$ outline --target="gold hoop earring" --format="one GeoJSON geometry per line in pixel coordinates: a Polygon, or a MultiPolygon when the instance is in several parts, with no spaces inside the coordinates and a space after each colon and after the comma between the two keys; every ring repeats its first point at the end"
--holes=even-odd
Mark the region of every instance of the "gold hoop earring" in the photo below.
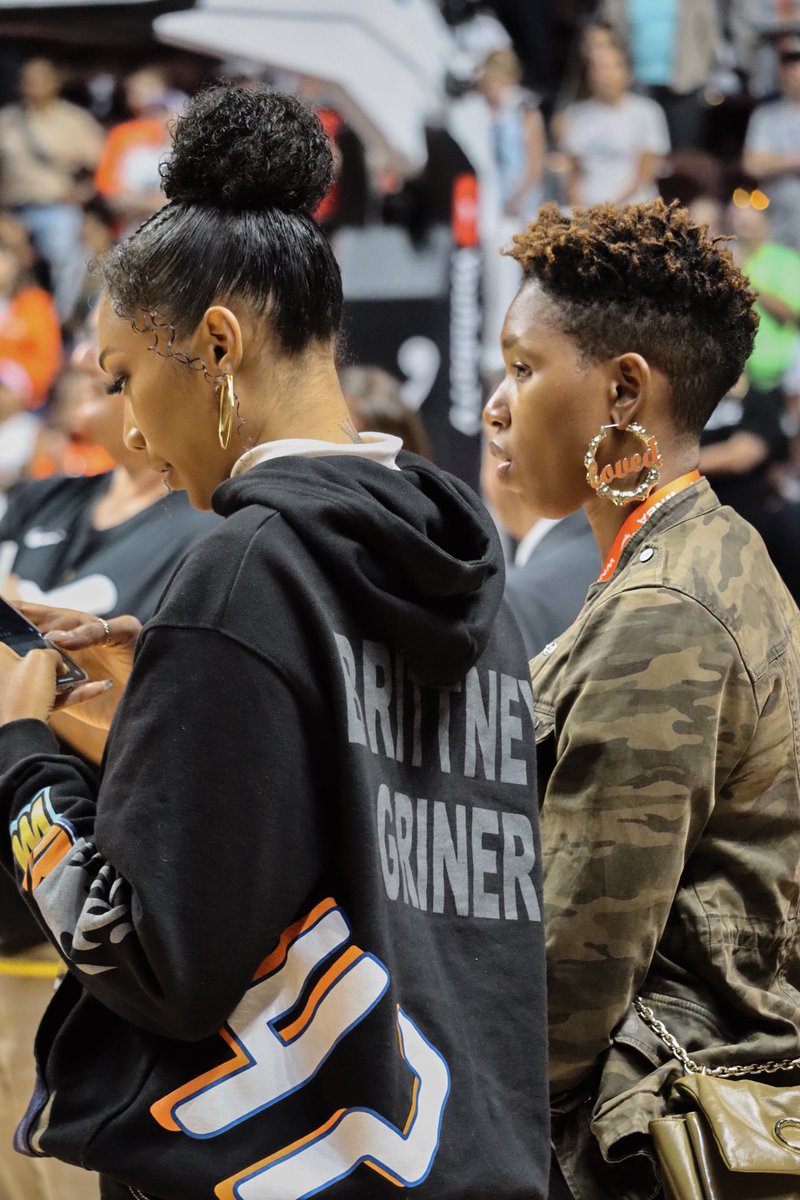
{"type": "Polygon", "coordinates": [[[217,388],[219,405],[218,420],[218,436],[221,449],[227,449],[230,441],[236,407],[236,397],[234,389],[232,373],[228,372],[223,377],[217,388]]]}
{"type": "Polygon", "coordinates": [[[596,455],[609,430],[621,428],[614,424],[604,425],[589,445],[584,458],[587,481],[600,497],[607,499],[617,506],[622,506],[645,498],[659,481],[662,462],[656,440],[639,424],[631,423],[622,431],[632,434],[644,445],[645,450],[617,460],[599,469],[596,460],[596,455]],[[647,472],[643,479],[630,490],[611,486],[614,480],[620,480],[631,474],[639,474],[643,469],[647,472]]]}

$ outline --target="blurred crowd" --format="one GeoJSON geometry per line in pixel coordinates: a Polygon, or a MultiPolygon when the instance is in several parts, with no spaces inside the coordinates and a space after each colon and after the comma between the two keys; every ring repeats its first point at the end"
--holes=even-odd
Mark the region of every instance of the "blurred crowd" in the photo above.
{"type": "MultiPolygon", "coordinates": [[[[442,125],[428,131],[429,161],[420,174],[408,178],[351,127],[324,83],[285,72],[271,76],[249,62],[209,63],[192,81],[162,51],[122,72],[87,65],[65,44],[63,56],[21,55],[14,97],[0,109],[0,591],[11,600],[47,602],[111,617],[127,612],[147,620],[179,556],[218,519],[191,510],[183,493],[165,495],[163,478],[122,443],[122,397],[97,367],[93,316],[99,287],[94,262],[162,205],[159,168],[169,152],[171,124],[196,86],[219,77],[292,88],[314,105],[335,149],[336,181],[315,215],[336,247],[346,231],[378,224],[401,226],[419,253],[434,226],[476,223],[483,270],[482,376],[485,399],[499,380],[499,326],[518,283],[519,265],[499,252],[547,200],[564,207],[664,198],[684,203],[713,236],[725,239],[758,296],[760,328],[745,374],[714,412],[703,437],[700,465],[720,497],[756,526],[795,599],[800,600],[800,0],[494,0],[439,0],[458,47],[442,96],[442,125]],[[453,132],[478,183],[459,211],[445,177],[446,137],[453,132]]],[[[483,472],[484,495],[508,541],[508,597],[532,657],[571,623],[600,567],[597,547],[582,510],[562,521],[548,520],[496,485],[497,472],[483,472]]],[[[58,967],[13,892],[0,899],[7,918],[0,932],[0,955],[38,955],[30,978],[0,986],[0,1057],[7,1063],[0,1092],[0,1139],[7,1145],[30,1091],[29,1043],[58,967]]],[[[419,402],[408,408],[400,380],[370,363],[348,363],[340,375],[356,428],[397,434],[414,453],[432,456],[419,402]]],[[[56,1162],[0,1155],[0,1198],[83,1200],[94,1194],[83,1176],[56,1162]]],[[[64,712],[52,724],[62,741],[90,762],[98,762],[103,748],[64,712]]]]}
{"type": "MultiPolygon", "coordinates": [[[[459,49],[442,103],[469,129],[478,188],[484,271],[483,373],[487,392],[498,378],[498,328],[516,285],[517,264],[498,253],[548,199],[565,206],[640,201],[658,194],[686,203],[715,236],[725,237],[758,294],[762,328],[746,376],[717,412],[707,431],[703,465],[721,496],[759,527],[796,596],[800,588],[792,573],[800,538],[800,132],[800,0],[567,0],[557,6],[441,0],[459,49]]],[[[57,476],[88,477],[109,472],[114,463],[89,419],[100,381],[75,363],[80,359],[97,287],[92,262],[163,203],[159,167],[169,149],[169,128],[193,86],[171,72],[169,58],[139,63],[127,74],[77,66],[66,51],[60,61],[31,56],[20,63],[15,100],[0,109],[0,509],[21,481],[57,476]]],[[[248,63],[209,63],[206,79],[220,75],[293,87],[314,104],[336,150],[337,180],[316,215],[335,241],[340,230],[377,223],[405,224],[415,239],[424,241],[426,224],[448,219],[449,196],[437,206],[416,178],[403,178],[350,128],[320,82],[283,73],[277,78],[248,63]]],[[[522,514],[509,527],[512,548],[521,538],[536,514],[522,514]]],[[[435,149],[422,176],[437,173],[435,149]]]]}

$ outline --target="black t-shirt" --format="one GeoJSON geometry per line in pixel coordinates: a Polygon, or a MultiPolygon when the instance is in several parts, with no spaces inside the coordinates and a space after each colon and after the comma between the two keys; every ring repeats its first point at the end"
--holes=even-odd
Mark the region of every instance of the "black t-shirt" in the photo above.
{"type": "Polygon", "coordinates": [[[742,474],[708,473],[708,477],[722,504],[728,505],[759,529],[765,512],[775,495],[769,472],[770,465],[784,458],[786,451],[786,437],[782,427],[785,399],[782,389],[760,391],[751,387],[744,397],[726,396],[715,409],[702,434],[701,448],[727,441],[737,433],[744,432],[757,436],[764,442],[767,452],[764,460],[750,471],[742,474]]]}
{"type": "Polygon", "coordinates": [[[18,548],[10,570],[22,581],[21,594],[25,600],[91,612],[106,618],[130,613],[144,622],[150,618],[168,579],[181,557],[196,541],[219,523],[217,516],[192,510],[184,492],[170,493],[128,519],[108,529],[96,529],[92,523],[93,508],[110,486],[111,473],[78,478],[60,477],[23,484],[15,490],[0,525],[0,542],[14,542],[18,548]]]}

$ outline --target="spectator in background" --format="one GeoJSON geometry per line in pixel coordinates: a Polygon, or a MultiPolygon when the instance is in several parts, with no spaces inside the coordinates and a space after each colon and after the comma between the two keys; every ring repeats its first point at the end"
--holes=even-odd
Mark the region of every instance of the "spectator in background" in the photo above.
{"type": "Polygon", "coordinates": [[[106,135],[95,176],[95,186],[102,195],[114,196],[124,188],[124,161],[130,151],[144,146],[148,148],[159,147],[163,139],[162,113],[166,105],[167,79],[159,67],[142,67],[126,77],[122,89],[126,108],[130,114],[129,118],[112,126],[106,135]]]}
{"type": "Polygon", "coordinates": [[[490,54],[480,70],[477,85],[490,110],[491,130],[504,216],[516,229],[532,220],[542,200],[541,190],[546,146],[545,128],[541,114],[532,94],[521,87],[522,68],[519,60],[511,49],[499,49],[490,54]]]}
{"type": "Polygon", "coordinates": [[[554,640],[573,622],[582,607],[589,587],[597,578],[601,564],[596,542],[584,512],[580,510],[563,519],[544,518],[517,494],[503,487],[497,480],[497,462],[486,447],[483,454],[481,476],[482,493],[501,531],[511,536],[516,545],[506,575],[505,598],[518,622],[528,655],[532,658],[554,640]]]}
{"type": "MultiPolygon", "coordinates": [[[[18,218],[10,211],[0,208],[0,243],[9,246],[16,253],[20,266],[20,275],[29,281],[38,281],[37,268],[39,261],[28,231],[18,218]]],[[[46,264],[43,271],[48,274],[46,264]]]]}
{"type": "Polygon", "coordinates": [[[14,361],[26,374],[30,384],[27,406],[35,408],[43,403],[61,364],[62,347],[58,316],[51,295],[43,289],[28,282],[19,251],[9,242],[0,240],[0,359],[14,361]]]}
{"type": "Polygon", "coordinates": [[[541,202],[546,142],[544,123],[534,94],[521,87],[522,67],[512,49],[502,48],[490,52],[477,71],[473,126],[484,129],[486,150],[480,188],[480,204],[488,219],[483,221],[485,328],[484,336],[485,350],[483,364],[487,374],[503,365],[498,350],[500,330],[505,312],[518,286],[518,270],[515,263],[501,255],[500,250],[510,242],[514,233],[533,219],[541,202]]]}
{"type": "Polygon", "coordinates": [[[752,386],[745,375],[717,406],[703,431],[699,463],[700,470],[707,476],[720,502],[729,505],[759,531],[781,576],[796,600],[800,603],[800,563],[797,556],[800,543],[800,507],[785,500],[774,482],[773,467],[787,456],[787,439],[782,426],[786,395],[780,387],[763,392],[752,386]]]}
{"type": "Polygon", "coordinates": [[[106,199],[119,219],[123,237],[164,204],[165,198],[160,189],[159,165],[169,150],[169,122],[175,115],[175,94],[168,89],[166,77],[157,67],[146,67],[127,76],[124,88],[126,103],[132,115],[130,119],[112,127],[107,134],[95,177],[96,190],[106,199]]]}
{"type": "Polygon", "coordinates": [[[33,456],[40,428],[39,420],[27,409],[32,395],[32,388],[30,378],[26,371],[11,359],[0,360],[0,518],[6,510],[6,494],[19,480],[25,472],[33,456]]]}
{"type": "Polygon", "coordinates": [[[654,198],[658,193],[656,182],[660,161],[670,150],[669,134],[663,111],[654,100],[630,93],[630,73],[624,52],[612,44],[593,52],[588,64],[589,99],[568,105],[561,116],[562,148],[569,158],[568,201],[573,206],[587,206],[603,202],[626,204],[654,198]]]}
{"type": "Polygon", "coordinates": [[[456,0],[452,2],[446,0],[440,5],[446,20],[450,23],[455,45],[455,52],[450,68],[453,78],[464,83],[475,78],[481,66],[490,54],[499,49],[511,49],[516,43],[506,26],[498,19],[497,13],[489,10],[487,6],[456,0]]]}
{"type": "MultiPolygon", "coordinates": [[[[532,3],[527,0],[494,0],[489,4],[476,0],[442,0],[440,6],[447,20],[452,23],[458,58],[457,74],[464,78],[474,75],[474,70],[495,49],[514,46],[524,63],[527,82],[539,92],[551,96],[557,84],[560,65],[559,47],[557,41],[556,21],[563,11],[563,3],[558,6],[550,4],[532,3]]],[[[583,0],[584,5],[593,4],[595,0],[583,0]]]]}
{"type": "Polygon", "coordinates": [[[0,204],[13,209],[30,233],[49,266],[57,310],[62,321],[69,316],[79,288],[84,266],[80,250],[81,204],[88,197],[103,138],[102,128],[87,111],[60,98],[60,77],[52,62],[37,57],[24,64],[20,78],[20,103],[0,109],[0,204]]]}
{"type": "Polygon", "coordinates": [[[743,164],[746,171],[761,181],[769,196],[774,240],[800,250],[800,36],[787,35],[778,39],[779,76],[782,98],[758,105],[751,115],[747,129],[743,155],[743,164]]]}
{"type": "Polygon", "coordinates": [[[87,391],[91,390],[92,384],[85,371],[72,367],[60,373],[53,387],[50,401],[41,415],[41,422],[34,452],[27,471],[28,479],[43,479],[58,475],[74,477],[92,476],[112,471],[116,463],[107,450],[87,437],[83,414],[87,401],[87,391]]]}
{"type": "Polygon", "coordinates": [[[784,34],[794,34],[800,31],[800,0],[719,0],[727,37],[734,53],[734,59],[746,80],[749,95],[760,99],[768,97],[775,91],[778,84],[777,45],[784,34]]]}
{"type": "Polygon", "coordinates": [[[599,11],[600,18],[608,23],[630,55],[633,78],[665,111],[672,147],[677,150],[695,148],[701,143],[705,116],[703,92],[711,71],[721,33],[715,0],[602,0],[599,11]]]}
{"type": "Polygon", "coordinates": [[[151,616],[173,565],[190,546],[219,522],[215,516],[192,510],[184,492],[165,492],[163,476],[151,468],[141,451],[128,449],[123,440],[123,395],[109,393],[97,362],[94,340],[79,344],[72,358],[84,383],[82,396],[72,398],[71,429],[88,445],[101,445],[116,465],[105,473],[75,477],[56,477],[25,483],[14,493],[0,528],[0,542],[13,542],[17,549],[9,569],[14,573],[13,597],[19,600],[75,608],[107,618],[131,613],[143,621],[151,616]]]}
{"type": "Polygon", "coordinates": [[[352,416],[353,422],[358,432],[377,432],[399,437],[405,450],[432,460],[430,442],[422,420],[418,413],[403,402],[400,384],[393,376],[379,367],[354,365],[342,369],[339,374],[340,384],[352,416]]]}
{"type": "Polygon", "coordinates": [[[730,206],[727,223],[735,235],[733,251],[738,264],[759,296],[755,310],[759,313],[759,324],[753,352],[747,363],[747,374],[752,385],[761,392],[781,387],[784,375],[794,358],[800,343],[798,328],[800,321],[800,255],[785,245],[778,244],[774,237],[770,210],[759,210],[749,203],[746,207],[730,206]]]}
{"type": "MultiPolygon", "coordinates": [[[[758,529],[779,572],[796,599],[800,600],[800,508],[784,499],[776,483],[776,466],[786,459],[788,447],[785,430],[786,398],[783,382],[800,349],[800,254],[771,240],[769,212],[749,206],[730,206],[726,223],[737,236],[732,245],[738,264],[758,295],[756,307],[760,319],[753,350],[746,366],[746,374],[713,411],[701,438],[700,469],[707,475],[721,502],[730,506],[758,529]]],[[[705,199],[708,216],[704,218],[713,230],[720,222],[705,199]]],[[[699,207],[696,203],[691,210],[696,218],[699,207]]]]}
{"type": "Polygon", "coordinates": [[[572,104],[589,98],[588,65],[597,53],[609,49],[622,49],[614,30],[606,23],[592,18],[576,33],[556,99],[555,108],[550,127],[553,141],[559,146],[563,143],[563,122],[565,110],[572,104]]]}

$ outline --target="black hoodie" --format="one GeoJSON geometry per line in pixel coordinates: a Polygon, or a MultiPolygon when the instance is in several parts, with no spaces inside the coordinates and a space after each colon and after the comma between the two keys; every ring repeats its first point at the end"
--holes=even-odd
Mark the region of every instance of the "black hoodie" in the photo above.
{"type": "Polygon", "coordinates": [[[78,761],[58,754],[51,731],[36,720],[0,728],[0,799],[12,829],[3,859],[70,968],[41,1025],[36,1047],[41,1084],[18,1134],[19,1148],[90,1167],[162,1200],[287,1200],[322,1193],[336,1198],[393,1196],[391,1185],[418,1189],[419,1198],[545,1198],[549,1163],[545,1001],[531,692],[520,634],[503,603],[503,558],[490,520],[468,488],[418,459],[401,456],[402,471],[348,456],[276,459],[222,484],[213,505],[227,520],[186,556],[140,640],[131,679],[112,729],[100,786],[78,761]]]}

